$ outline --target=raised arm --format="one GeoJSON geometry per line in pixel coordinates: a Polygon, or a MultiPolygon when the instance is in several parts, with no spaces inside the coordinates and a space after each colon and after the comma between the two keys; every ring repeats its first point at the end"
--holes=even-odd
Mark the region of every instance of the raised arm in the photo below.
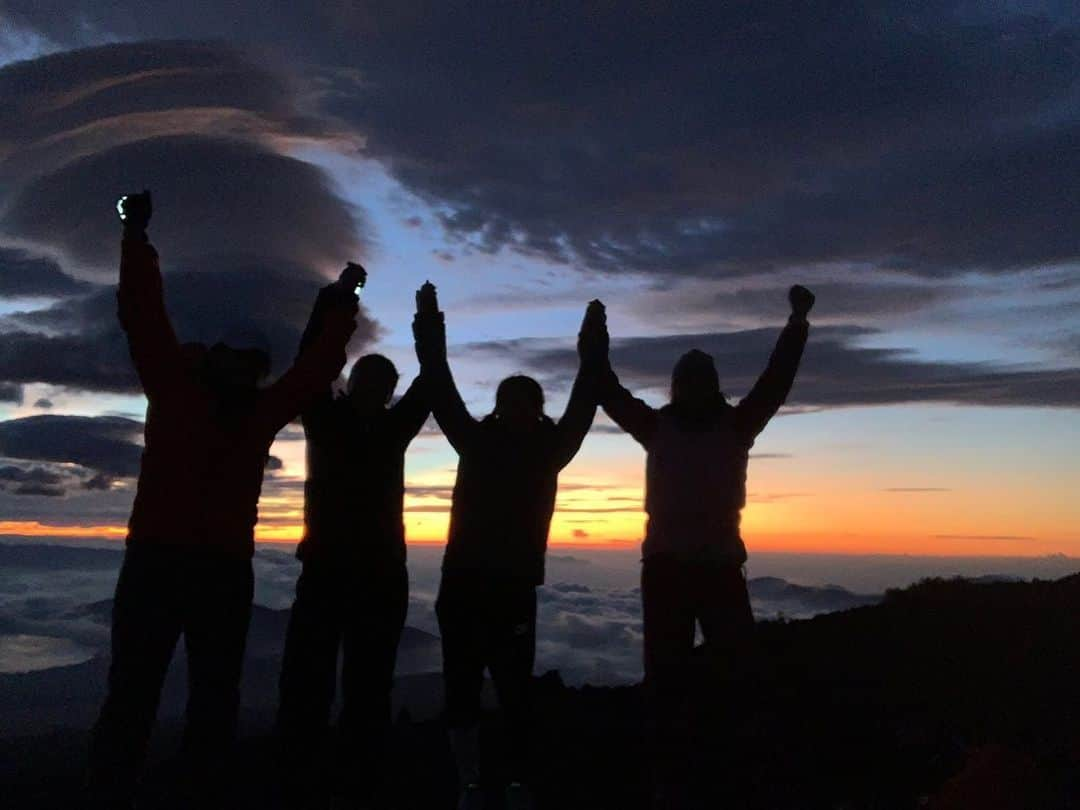
{"type": "MultiPolygon", "coordinates": [[[[331,307],[334,295],[338,288],[336,283],[323,287],[318,294],[310,316],[301,337],[297,358],[298,361],[312,345],[322,330],[327,310],[331,307]]],[[[332,403],[333,395],[332,387],[333,379],[328,384],[313,395],[301,412],[301,416],[305,429],[309,434],[320,429],[323,423],[323,416],[332,403]]]]}
{"type": "Polygon", "coordinates": [[[431,407],[425,378],[422,374],[413,380],[403,396],[394,404],[390,410],[392,428],[400,441],[407,444],[419,433],[431,412],[431,407]]]}
{"type": "Polygon", "coordinates": [[[579,370],[574,382],[566,408],[556,427],[555,450],[555,461],[558,469],[565,467],[577,453],[592,424],[598,403],[600,388],[604,372],[608,366],[608,340],[605,311],[602,302],[595,300],[588,305],[578,338],[579,370]]]}
{"type": "Polygon", "coordinates": [[[126,334],[132,359],[144,391],[149,399],[154,399],[181,376],[183,364],[180,346],[165,307],[162,276],[157,252],[145,238],[126,238],[122,241],[118,291],[117,296],[119,321],[126,334]]]}
{"type": "Polygon", "coordinates": [[[658,412],[642,400],[635,397],[628,389],[621,385],[615,373],[608,368],[602,384],[601,397],[601,405],[609,417],[621,428],[647,449],[656,431],[658,422],[658,412]]]}
{"type": "Polygon", "coordinates": [[[809,327],[806,317],[814,303],[814,295],[804,287],[794,285],[789,292],[792,313],[776,344],[766,368],[752,389],[736,406],[736,424],[742,433],[752,439],[757,436],[784,403],[793,384],[807,340],[809,327]]]}
{"type": "Polygon", "coordinates": [[[316,328],[309,322],[310,334],[305,333],[300,353],[288,371],[266,390],[260,406],[260,418],[267,430],[275,433],[327,392],[340,373],[346,361],[345,348],[356,327],[355,318],[358,307],[357,296],[350,290],[336,283],[322,292],[319,298],[325,297],[316,328]]]}
{"type": "Polygon", "coordinates": [[[617,376],[607,361],[601,373],[599,399],[601,405],[609,417],[622,429],[631,435],[634,439],[647,448],[656,430],[658,422],[658,412],[643,401],[634,397],[630,391],[621,385],[617,376]]]}
{"type": "Polygon", "coordinates": [[[478,423],[469,413],[456,387],[447,361],[445,323],[444,314],[438,310],[434,287],[428,283],[417,293],[417,313],[414,319],[413,327],[421,373],[429,399],[432,411],[441,429],[454,449],[460,454],[471,444],[478,429],[478,423]]]}

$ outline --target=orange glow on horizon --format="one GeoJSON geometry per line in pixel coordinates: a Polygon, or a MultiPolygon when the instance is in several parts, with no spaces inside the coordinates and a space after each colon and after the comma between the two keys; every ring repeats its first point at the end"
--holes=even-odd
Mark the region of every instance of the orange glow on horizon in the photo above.
{"type": "MultiPolygon", "coordinates": [[[[903,555],[938,557],[1034,557],[1058,554],[1076,557],[1077,545],[1063,540],[1003,535],[995,536],[962,535],[926,536],[901,534],[887,535],[869,535],[857,533],[822,533],[754,532],[746,531],[744,535],[750,556],[757,552],[812,554],[903,555]]],[[[96,525],[52,525],[34,521],[0,521],[0,535],[30,538],[70,538],[124,540],[127,532],[126,526],[96,525]]],[[[636,536],[614,537],[598,529],[584,537],[553,529],[549,547],[603,550],[637,550],[640,540],[640,523],[636,536]]],[[[298,542],[302,534],[302,524],[260,525],[256,529],[256,542],[275,544],[298,542]]],[[[445,544],[445,529],[435,534],[410,531],[408,544],[422,546],[445,544]]]]}
{"type": "Polygon", "coordinates": [[[127,531],[127,526],[107,526],[53,525],[41,523],[37,521],[0,521],[0,535],[27,537],[60,537],[122,539],[126,537],[127,531]]]}

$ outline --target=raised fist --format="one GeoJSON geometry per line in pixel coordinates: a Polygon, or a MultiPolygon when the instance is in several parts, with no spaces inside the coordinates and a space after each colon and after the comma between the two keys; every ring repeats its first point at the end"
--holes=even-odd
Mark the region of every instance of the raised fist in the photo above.
{"type": "Polygon", "coordinates": [[[789,291],[789,300],[791,307],[792,313],[797,316],[805,318],[815,303],[815,296],[811,291],[800,285],[793,285],[789,291]]]}
{"type": "Polygon", "coordinates": [[[149,190],[145,190],[141,193],[126,194],[117,201],[117,212],[123,224],[125,238],[146,241],[146,229],[152,215],[152,198],[149,190]]]}
{"type": "Polygon", "coordinates": [[[362,265],[352,262],[347,262],[346,266],[339,276],[339,281],[344,288],[350,291],[354,292],[365,285],[367,277],[367,271],[362,265]]]}

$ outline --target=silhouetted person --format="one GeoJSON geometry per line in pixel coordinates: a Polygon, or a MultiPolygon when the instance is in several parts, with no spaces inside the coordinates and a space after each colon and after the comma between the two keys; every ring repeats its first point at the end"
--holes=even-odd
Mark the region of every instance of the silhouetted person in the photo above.
{"type": "Polygon", "coordinates": [[[581,364],[564,415],[557,423],[543,413],[544,393],[535,379],[512,375],[498,385],[494,413],[478,421],[469,414],[457,390],[447,364],[444,321],[432,296],[426,308],[418,295],[417,337],[423,373],[431,392],[434,416],[459,457],[442,578],[436,608],[442,640],[447,719],[461,784],[460,808],[481,807],[478,737],[484,669],[489,669],[506,720],[509,775],[507,802],[511,808],[531,807],[527,770],[532,733],[529,692],[535,655],[536,587],[543,583],[546,547],[556,496],[558,475],[577,452],[595,417],[597,387],[607,347],[603,308],[597,301],[589,306],[578,342],[581,364]]]}
{"type": "Polygon", "coordinates": [[[345,361],[345,344],[355,328],[356,296],[344,297],[327,313],[322,330],[288,372],[266,389],[256,385],[267,372],[270,360],[260,350],[238,351],[219,343],[211,348],[178,342],[166,312],[158,256],[142,229],[125,220],[118,295],[119,317],[148,403],[144,449],[123,562],[114,599],[108,692],[91,739],[90,784],[93,797],[110,807],[130,806],[154,721],[162,682],[180,634],[184,636],[188,660],[188,703],[183,748],[188,784],[202,806],[211,805],[222,786],[223,765],[235,733],[242,661],[251,606],[253,535],[263,474],[273,436],[338,375],[345,361]]]}
{"type": "Polygon", "coordinates": [[[686,699],[692,688],[690,663],[695,637],[695,622],[700,624],[713,672],[722,675],[747,649],[754,624],[743,569],[748,556],[740,533],[741,511],[745,505],[748,456],[755,439],[785,401],[793,383],[808,335],[807,316],[815,297],[803,287],[794,286],[789,293],[792,312],[766,368],[750,392],[735,407],[726,402],[712,357],[696,349],[680,357],[672,373],[671,402],[658,411],[635,397],[610,373],[601,398],[605,412],[647,450],[645,509],[648,519],[643,547],[642,583],[645,679],[656,746],[657,807],[676,806],[670,794],[678,789],[687,731],[701,707],[690,708],[686,699]]]}
{"type": "MultiPolygon", "coordinates": [[[[378,793],[391,719],[391,695],[396,654],[407,611],[408,587],[403,509],[405,451],[431,413],[423,382],[419,376],[395,405],[389,405],[399,377],[393,363],[382,355],[368,354],[355,362],[344,395],[334,397],[329,384],[302,414],[307,444],[307,480],[305,486],[305,536],[296,553],[303,565],[290,618],[280,684],[279,724],[290,804],[297,806],[325,805],[327,792],[337,792],[359,801],[378,793]],[[338,725],[338,746],[334,755],[327,752],[327,732],[336,683],[339,647],[343,653],[341,682],[343,705],[338,725]],[[339,763],[332,776],[326,765],[333,758],[339,763]]],[[[301,343],[301,356],[318,333],[340,282],[321,291],[301,343]]]]}

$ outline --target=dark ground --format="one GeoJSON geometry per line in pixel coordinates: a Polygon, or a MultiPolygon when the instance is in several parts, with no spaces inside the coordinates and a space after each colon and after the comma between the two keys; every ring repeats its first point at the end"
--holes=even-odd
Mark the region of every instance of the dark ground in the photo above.
{"type": "MultiPolygon", "coordinates": [[[[695,744],[691,770],[701,807],[874,809],[911,808],[1076,808],[1080,754],[1077,702],[1080,686],[1080,575],[1050,583],[930,581],[888,595],[884,603],[802,621],[759,624],[759,656],[740,680],[722,687],[724,714],[734,747],[722,750],[715,736],[695,744]]],[[[537,784],[541,808],[647,808],[649,773],[639,688],[567,688],[552,674],[538,680],[537,784]]],[[[51,808],[77,805],[86,733],[59,730],[51,734],[0,740],[0,794],[4,808],[51,808]]],[[[455,778],[444,731],[437,719],[414,722],[402,715],[395,728],[393,785],[399,808],[452,808],[455,778]]],[[[268,736],[257,733],[244,739],[238,751],[236,808],[274,808],[280,803],[268,736]]],[[[175,748],[175,723],[159,734],[143,806],[168,807],[172,790],[168,753],[175,748]]],[[[265,726],[266,717],[248,717],[248,727],[265,726]]],[[[497,744],[488,751],[496,763],[497,744]]]]}

